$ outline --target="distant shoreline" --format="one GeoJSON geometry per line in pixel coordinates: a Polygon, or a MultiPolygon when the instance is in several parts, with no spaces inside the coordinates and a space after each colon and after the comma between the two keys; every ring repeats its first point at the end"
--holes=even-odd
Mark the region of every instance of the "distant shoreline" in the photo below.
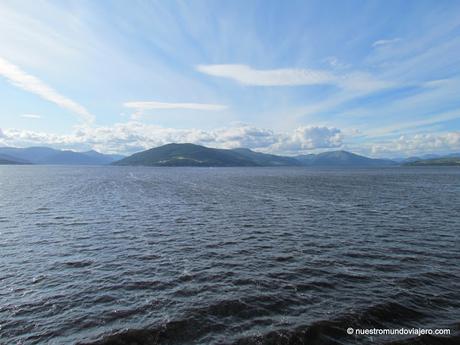
{"type": "Polygon", "coordinates": [[[372,158],[343,150],[322,152],[318,154],[306,154],[294,156],[286,156],[264,153],[245,148],[225,149],[214,148],[188,143],[172,143],[132,154],[128,157],[112,154],[104,154],[93,150],[82,152],[67,150],[60,150],[47,147],[30,147],[26,148],[0,147],[0,165],[58,165],[81,166],[105,166],[109,165],[128,166],[184,167],[310,167],[327,168],[331,167],[346,168],[357,168],[411,166],[460,166],[460,153],[441,156],[432,154],[419,157],[412,157],[393,159],[372,158]]]}

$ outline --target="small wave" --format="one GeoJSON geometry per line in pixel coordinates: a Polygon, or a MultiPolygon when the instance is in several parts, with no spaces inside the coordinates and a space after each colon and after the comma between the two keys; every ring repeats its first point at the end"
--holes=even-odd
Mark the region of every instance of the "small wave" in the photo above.
{"type": "MultiPolygon", "coordinates": [[[[259,320],[261,316],[268,315],[274,312],[281,312],[286,301],[278,300],[273,296],[260,296],[250,300],[246,299],[236,300],[224,300],[199,309],[193,309],[180,320],[170,321],[156,328],[140,330],[130,330],[115,334],[106,336],[95,342],[86,344],[101,345],[188,344],[197,340],[211,332],[219,332],[228,328],[228,324],[218,320],[234,318],[259,320]]],[[[233,345],[333,345],[353,342],[353,338],[346,333],[347,328],[387,328],[396,322],[400,324],[420,319],[424,315],[418,311],[390,301],[353,313],[343,315],[335,319],[318,321],[306,326],[301,326],[291,329],[278,329],[265,334],[242,337],[233,342],[233,345]]],[[[418,337],[414,343],[404,340],[388,343],[388,345],[404,345],[415,344],[419,345],[432,344],[456,344],[457,336],[447,338],[435,337],[418,337]]]]}
{"type": "Polygon", "coordinates": [[[292,256],[278,256],[274,258],[276,260],[274,261],[283,262],[290,261],[294,259],[294,257],[292,256]]]}
{"type": "Polygon", "coordinates": [[[56,216],[52,219],[59,220],[71,219],[74,217],[70,216],[56,216]]]}
{"type": "Polygon", "coordinates": [[[371,324],[382,325],[386,324],[390,321],[394,323],[400,321],[417,320],[426,316],[425,314],[412,308],[407,307],[399,303],[393,302],[386,302],[371,307],[363,312],[359,317],[360,324],[367,323],[371,324]]]}
{"type": "Polygon", "coordinates": [[[64,265],[68,267],[75,268],[80,268],[87,267],[93,264],[93,262],[91,261],[71,261],[67,262],[64,262],[64,265]]]}
{"type": "Polygon", "coordinates": [[[47,276],[45,275],[37,275],[39,276],[35,276],[32,280],[32,284],[36,284],[39,283],[47,278],[47,276]]]}
{"type": "Polygon", "coordinates": [[[143,261],[153,261],[157,260],[161,258],[161,255],[151,254],[147,254],[145,255],[139,256],[138,258],[143,261]]]}
{"type": "Polygon", "coordinates": [[[171,321],[153,329],[146,329],[142,330],[138,329],[130,330],[107,336],[97,341],[90,343],[79,343],[79,345],[149,345],[172,344],[188,344],[191,340],[196,339],[209,332],[212,330],[222,329],[224,327],[210,324],[203,323],[194,318],[184,319],[185,320],[171,321]]]}
{"type": "MultiPolygon", "coordinates": [[[[302,326],[292,329],[282,329],[270,332],[265,334],[245,337],[239,339],[232,345],[326,345],[334,345],[355,343],[357,339],[351,338],[345,331],[350,327],[355,329],[380,328],[391,328],[396,322],[400,325],[406,323],[409,325],[411,321],[417,320],[424,317],[423,313],[394,302],[386,302],[355,313],[347,314],[335,319],[329,320],[318,321],[308,326],[302,326]]],[[[384,345],[449,345],[458,344],[460,334],[447,337],[422,336],[414,338],[393,341],[391,342],[380,342],[374,339],[373,343],[384,345]]]]}

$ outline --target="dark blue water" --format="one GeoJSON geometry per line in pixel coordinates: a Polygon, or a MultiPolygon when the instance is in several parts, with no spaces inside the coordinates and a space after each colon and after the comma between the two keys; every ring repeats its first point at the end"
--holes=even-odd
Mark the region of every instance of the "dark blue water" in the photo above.
{"type": "MultiPolygon", "coordinates": [[[[437,341],[456,343],[460,317],[460,168],[401,168],[376,170],[309,170],[297,168],[167,168],[4,166],[0,169],[0,344],[68,344],[98,342],[104,344],[362,344],[401,341],[405,336],[368,337],[346,335],[346,328],[392,328],[411,327],[452,329],[452,335],[437,341]]],[[[434,338],[419,337],[417,341],[432,343],[434,338]]]]}

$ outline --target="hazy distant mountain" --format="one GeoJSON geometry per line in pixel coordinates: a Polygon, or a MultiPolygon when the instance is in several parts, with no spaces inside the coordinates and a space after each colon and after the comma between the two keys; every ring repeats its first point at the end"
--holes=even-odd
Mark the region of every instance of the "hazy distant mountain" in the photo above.
{"type": "Polygon", "coordinates": [[[51,164],[74,165],[106,165],[123,157],[119,155],[107,155],[99,153],[95,151],[81,152],[77,152],[66,150],[58,150],[46,147],[13,148],[11,147],[0,147],[0,155],[6,155],[16,161],[25,163],[40,164],[51,164]]]}
{"type": "Polygon", "coordinates": [[[412,166],[460,166],[460,156],[450,156],[449,154],[449,157],[444,157],[431,159],[419,160],[411,162],[406,163],[405,165],[412,166]]]}
{"type": "Polygon", "coordinates": [[[420,160],[424,160],[438,158],[442,157],[442,155],[436,154],[423,154],[425,155],[415,156],[405,157],[395,158],[394,161],[396,161],[400,163],[407,163],[416,161],[420,160]]]}
{"type": "Polygon", "coordinates": [[[258,165],[263,166],[299,166],[302,164],[298,160],[292,157],[279,156],[270,154],[266,154],[258,152],[255,152],[249,149],[245,148],[239,148],[231,150],[253,161],[258,165]]]}
{"type": "Polygon", "coordinates": [[[214,166],[218,167],[241,166],[258,166],[258,164],[252,160],[234,150],[215,149],[193,144],[169,144],[137,153],[111,164],[118,165],[130,165],[153,166],[200,166],[207,167],[214,166]]]}
{"type": "Polygon", "coordinates": [[[94,150],[89,150],[91,151],[81,152],[87,156],[98,159],[101,162],[106,162],[103,164],[109,164],[115,161],[121,160],[121,159],[125,158],[125,156],[116,154],[103,154],[94,150]]]}
{"type": "Polygon", "coordinates": [[[28,161],[21,159],[13,157],[12,156],[0,153],[0,163],[1,165],[20,164],[30,164],[28,161]]]}
{"type": "Polygon", "coordinates": [[[1,157],[0,158],[0,165],[11,165],[20,164],[20,163],[6,159],[5,159],[1,157]]]}
{"type": "Polygon", "coordinates": [[[313,163],[317,155],[315,154],[308,154],[306,155],[299,155],[294,157],[300,164],[304,166],[313,165],[313,163]]]}
{"type": "Polygon", "coordinates": [[[1,154],[0,155],[0,165],[12,165],[25,164],[29,164],[29,163],[22,160],[14,159],[16,158],[7,155],[1,154]]]}
{"type": "Polygon", "coordinates": [[[43,160],[35,162],[33,163],[45,164],[68,165],[104,165],[111,163],[104,160],[97,159],[99,158],[89,156],[84,153],[77,152],[71,151],[59,151],[54,154],[50,156],[43,160]]]}
{"type": "Polygon", "coordinates": [[[4,147],[0,147],[0,154],[7,155],[15,159],[19,160],[23,160],[31,163],[35,163],[44,159],[52,155],[59,151],[46,147],[34,147],[24,148],[4,147]]]}
{"type": "Polygon", "coordinates": [[[385,159],[374,159],[359,155],[350,152],[344,151],[331,151],[318,154],[313,154],[297,156],[296,159],[304,166],[320,166],[327,167],[331,166],[344,167],[357,167],[388,166],[397,165],[397,163],[393,161],[385,159]]]}
{"type": "Polygon", "coordinates": [[[94,150],[89,150],[91,151],[82,152],[85,156],[91,157],[99,161],[100,163],[98,164],[104,164],[108,165],[112,163],[113,162],[120,160],[126,157],[126,156],[118,154],[105,154],[98,152],[94,150]]]}

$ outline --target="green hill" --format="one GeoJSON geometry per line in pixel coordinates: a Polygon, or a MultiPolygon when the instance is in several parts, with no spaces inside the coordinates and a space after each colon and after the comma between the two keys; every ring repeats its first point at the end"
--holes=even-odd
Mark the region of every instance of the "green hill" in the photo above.
{"type": "Polygon", "coordinates": [[[113,163],[113,165],[169,166],[195,166],[212,167],[251,166],[275,167],[276,166],[316,166],[320,167],[335,166],[339,167],[388,166],[398,164],[389,160],[373,159],[344,151],[333,151],[302,156],[292,157],[281,156],[256,152],[246,148],[230,149],[216,149],[193,144],[168,144],[137,153],[113,163]]]}
{"type": "Polygon", "coordinates": [[[213,166],[218,167],[245,166],[258,166],[257,163],[233,150],[215,149],[193,144],[169,144],[140,152],[113,163],[115,165],[130,165],[153,166],[188,166],[209,167],[213,166]]]}

